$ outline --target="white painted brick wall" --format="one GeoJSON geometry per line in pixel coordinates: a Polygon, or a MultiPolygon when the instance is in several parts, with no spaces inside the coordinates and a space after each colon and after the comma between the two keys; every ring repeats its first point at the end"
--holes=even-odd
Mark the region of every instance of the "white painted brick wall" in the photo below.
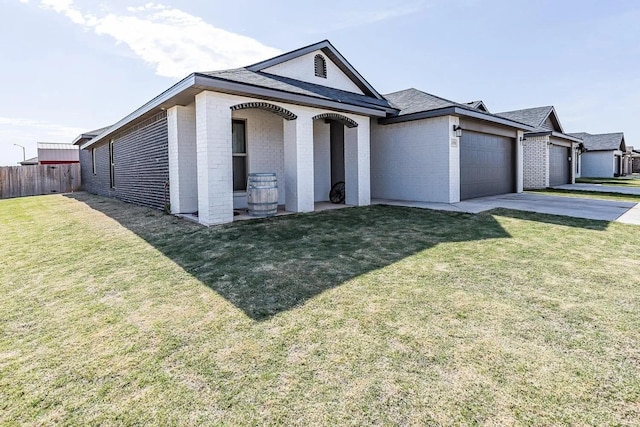
{"type": "MultiPolygon", "coordinates": [[[[332,111],[277,102],[271,102],[297,115],[297,120],[287,121],[266,111],[248,109],[231,112],[231,107],[242,103],[261,101],[257,99],[206,91],[196,95],[196,135],[199,221],[206,225],[218,224],[232,221],[234,200],[232,188],[232,176],[231,127],[232,117],[247,118],[249,167],[253,171],[262,168],[277,169],[279,185],[283,190],[279,195],[289,211],[300,212],[314,211],[314,170],[314,116],[332,111]]],[[[358,134],[357,154],[354,158],[358,187],[353,194],[357,194],[357,201],[353,204],[370,204],[370,170],[368,117],[350,114],[343,114],[359,123],[358,134]]]]}
{"type": "Polygon", "coordinates": [[[262,71],[269,73],[329,87],[335,88],[359,94],[363,94],[359,87],[339,69],[336,64],[331,61],[328,56],[321,51],[318,50],[289,61],[265,69],[262,71]],[[325,58],[327,66],[327,77],[325,78],[315,76],[315,72],[314,59],[316,54],[320,54],[325,58]]]}
{"type": "Polygon", "coordinates": [[[344,114],[358,123],[358,126],[354,128],[345,128],[345,190],[346,198],[345,203],[349,205],[362,206],[369,205],[371,200],[370,185],[371,180],[370,177],[371,159],[370,154],[370,119],[366,117],[344,114]]]}
{"type": "MultiPolygon", "coordinates": [[[[278,204],[285,205],[285,191],[284,168],[283,118],[270,112],[257,109],[246,109],[232,112],[233,119],[246,120],[247,141],[248,173],[276,173],[278,185],[278,204]]],[[[243,208],[247,207],[246,192],[234,194],[234,208],[243,208]]]]}
{"type": "Polygon", "coordinates": [[[449,203],[452,199],[450,184],[450,166],[452,159],[450,148],[450,118],[446,116],[437,118],[387,125],[379,125],[375,119],[371,120],[371,197],[376,198],[449,203]]]}
{"type": "Polygon", "coordinates": [[[549,187],[549,149],[548,144],[549,140],[549,136],[532,137],[528,136],[522,141],[523,171],[523,185],[524,189],[539,189],[549,187]]]}
{"type": "Polygon", "coordinates": [[[198,210],[198,191],[196,129],[195,103],[185,106],[176,106],[167,110],[169,158],[170,192],[171,209],[172,213],[192,213],[198,210]]]}
{"type": "Polygon", "coordinates": [[[314,181],[313,172],[314,168],[313,151],[313,121],[314,111],[306,108],[296,108],[292,110],[297,116],[297,120],[285,121],[284,126],[284,151],[286,202],[286,210],[296,212],[310,212],[314,210],[314,181]]]}
{"type": "Polygon", "coordinates": [[[230,101],[221,97],[216,93],[205,91],[196,95],[196,130],[197,152],[198,198],[199,222],[206,225],[222,224],[233,220],[232,164],[231,125],[230,101]]]}
{"type": "Polygon", "coordinates": [[[327,201],[331,187],[331,164],[330,141],[330,124],[322,120],[314,120],[314,126],[314,198],[316,202],[321,201],[327,201]]]}

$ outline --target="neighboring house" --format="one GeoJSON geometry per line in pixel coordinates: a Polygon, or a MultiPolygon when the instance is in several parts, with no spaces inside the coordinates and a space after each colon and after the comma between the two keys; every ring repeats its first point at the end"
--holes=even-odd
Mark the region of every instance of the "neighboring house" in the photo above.
{"type": "Polygon", "coordinates": [[[632,151],[632,173],[640,173],[640,150],[634,149],[632,151]]]}
{"type": "Polygon", "coordinates": [[[522,158],[521,141],[524,130],[534,130],[530,126],[481,111],[468,104],[461,104],[414,89],[409,89],[384,95],[399,111],[394,115],[371,122],[371,187],[372,197],[378,199],[431,202],[452,203],[471,198],[522,191],[522,158]]]}
{"type": "Polygon", "coordinates": [[[499,116],[525,123],[533,127],[533,131],[525,133],[523,143],[523,162],[524,166],[523,185],[525,189],[537,189],[575,182],[575,177],[580,175],[580,164],[578,159],[581,140],[577,137],[565,133],[553,105],[519,110],[495,113],[499,116]]]}
{"type": "Polygon", "coordinates": [[[38,158],[38,164],[43,165],[67,164],[74,163],[79,163],[79,151],[78,146],[72,144],[50,143],[37,143],[38,158]]]}
{"type": "Polygon", "coordinates": [[[289,212],[313,212],[315,202],[328,201],[331,185],[339,180],[345,182],[346,203],[350,205],[370,205],[370,120],[398,112],[351,65],[327,40],[244,68],[224,71],[193,73],[135,111],[89,140],[80,143],[83,183],[88,191],[158,208],[170,207],[172,213],[197,214],[200,223],[208,225],[233,221],[234,209],[246,206],[246,178],[250,172],[276,172],[278,181],[279,201],[289,212]]]}
{"type": "Polygon", "coordinates": [[[627,151],[623,133],[596,134],[582,133],[571,133],[570,135],[582,139],[584,148],[580,157],[581,163],[581,177],[615,177],[623,175],[623,155],[627,151]]]}
{"type": "Polygon", "coordinates": [[[49,165],[62,164],[79,163],[79,150],[77,146],[66,143],[45,143],[39,142],[37,145],[37,150],[38,156],[19,163],[24,166],[29,165],[49,165]]]}
{"type": "Polygon", "coordinates": [[[626,150],[623,156],[623,170],[622,168],[623,175],[629,175],[633,173],[633,164],[634,158],[638,156],[635,152],[633,146],[626,146],[626,150]]]}

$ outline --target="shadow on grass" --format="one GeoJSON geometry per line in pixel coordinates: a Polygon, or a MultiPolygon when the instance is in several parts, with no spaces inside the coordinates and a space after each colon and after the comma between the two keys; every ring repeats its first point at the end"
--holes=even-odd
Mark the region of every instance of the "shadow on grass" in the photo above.
{"type": "Polygon", "coordinates": [[[580,228],[599,231],[603,231],[607,229],[610,223],[610,222],[602,220],[597,220],[550,214],[539,213],[501,208],[497,208],[486,212],[488,214],[512,218],[521,220],[547,223],[548,224],[580,228]]]}
{"type": "Polygon", "coordinates": [[[441,243],[511,237],[491,215],[484,214],[476,215],[386,206],[371,206],[240,222],[221,226],[208,228],[163,213],[159,211],[85,193],[67,195],[112,218],[156,248],[188,272],[236,306],[253,319],[259,321],[302,304],[309,299],[352,278],[386,266],[441,243]]]}

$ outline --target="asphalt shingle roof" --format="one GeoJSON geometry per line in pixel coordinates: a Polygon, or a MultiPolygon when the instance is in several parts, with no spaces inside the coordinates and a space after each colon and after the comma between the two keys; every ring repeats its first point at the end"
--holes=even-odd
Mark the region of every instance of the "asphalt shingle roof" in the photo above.
{"type": "Polygon", "coordinates": [[[578,133],[569,133],[569,135],[582,139],[584,147],[588,150],[595,151],[619,150],[623,144],[624,138],[624,134],[620,132],[619,133],[597,134],[594,135],[584,132],[578,133]]]}
{"type": "Polygon", "coordinates": [[[386,100],[381,100],[374,97],[368,96],[293,79],[259,71],[257,72],[251,71],[245,68],[239,68],[237,69],[197,73],[198,74],[249,85],[320,98],[331,100],[348,104],[370,108],[389,108],[390,106],[386,100]]]}
{"type": "MultiPolygon", "coordinates": [[[[383,95],[394,107],[400,110],[398,115],[400,116],[452,107],[456,107],[488,116],[495,117],[504,118],[491,113],[486,112],[474,108],[470,105],[448,100],[419,90],[414,88],[383,95]]],[[[524,123],[516,120],[507,119],[520,124],[524,123]]]]}
{"type": "Polygon", "coordinates": [[[544,106],[540,107],[518,110],[496,113],[496,115],[513,120],[521,122],[540,129],[545,129],[543,125],[553,108],[552,106],[544,106]]]}
{"type": "Polygon", "coordinates": [[[413,88],[383,95],[394,107],[400,109],[399,116],[423,112],[456,106],[471,110],[474,109],[468,105],[458,103],[441,98],[413,88]]]}

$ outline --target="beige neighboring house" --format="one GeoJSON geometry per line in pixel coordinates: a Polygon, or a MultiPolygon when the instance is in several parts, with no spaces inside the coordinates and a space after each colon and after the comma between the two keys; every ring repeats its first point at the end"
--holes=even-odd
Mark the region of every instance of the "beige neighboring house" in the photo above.
{"type": "Polygon", "coordinates": [[[533,126],[535,130],[524,134],[523,147],[523,185],[525,189],[539,189],[564,184],[575,183],[575,177],[580,175],[580,164],[579,160],[581,139],[576,136],[565,133],[553,105],[540,107],[496,113],[497,115],[533,126]]]}

